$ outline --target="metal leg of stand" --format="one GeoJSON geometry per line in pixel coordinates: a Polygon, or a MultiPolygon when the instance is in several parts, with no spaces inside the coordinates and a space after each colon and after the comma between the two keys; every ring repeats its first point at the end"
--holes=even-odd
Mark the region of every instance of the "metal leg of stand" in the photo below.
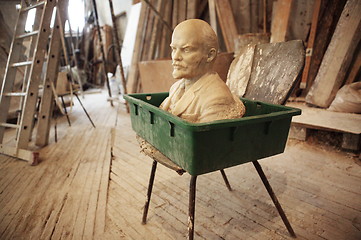
{"type": "Polygon", "coordinates": [[[221,169],[220,171],[224,180],[225,183],[229,191],[232,191],[232,189],[230,185],[227,177],[225,173],[224,169],[221,169]]]}
{"type": "Polygon", "coordinates": [[[262,169],[260,163],[259,165],[258,161],[253,161],[253,163],[262,181],[268,192],[282,219],[288,231],[292,237],[296,237],[296,235],[283,210],[278,200],[269,183],[262,169]]]}
{"type": "Polygon", "coordinates": [[[84,111],[91,123],[94,128],[96,128],[93,122],[85,108],[82,103],[80,99],[76,93],[74,93],[74,94],[79,102],[84,111]]]}
{"type": "Polygon", "coordinates": [[[64,111],[66,115],[69,126],[71,126],[71,124],[68,113],[67,114],[66,106],[62,95],[61,98],[60,96],[64,109],[64,111]]]}
{"type": "Polygon", "coordinates": [[[188,238],[189,240],[193,240],[194,238],[194,226],[195,218],[194,220],[195,214],[195,207],[196,189],[196,185],[197,175],[195,176],[191,176],[190,184],[189,199],[189,209],[188,228],[188,238]]]}
{"type": "Polygon", "coordinates": [[[152,191],[155,175],[156,170],[157,166],[157,161],[154,160],[153,163],[150,177],[147,194],[147,198],[144,207],[143,216],[142,220],[142,224],[146,224],[146,221],[149,207],[152,191]]]}

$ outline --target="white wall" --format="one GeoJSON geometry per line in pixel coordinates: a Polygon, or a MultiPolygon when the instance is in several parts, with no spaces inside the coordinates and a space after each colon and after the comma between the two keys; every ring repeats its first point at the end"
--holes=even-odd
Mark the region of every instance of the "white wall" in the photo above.
{"type": "MultiPolygon", "coordinates": [[[[99,22],[100,26],[104,25],[108,25],[112,26],[112,22],[110,9],[108,0],[96,0],[97,7],[99,19],[99,22]]],[[[129,13],[129,12],[132,5],[132,0],[112,0],[113,3],[114,13],[116,15],[120,13],[126,11],[128,17],[129,13]]],[[[91,10],[92,10],[92,0],[87,0],[87,5],[86,9],[91,10]]],[[[87,12],[86,15],[88,15],[87,12]]]]}

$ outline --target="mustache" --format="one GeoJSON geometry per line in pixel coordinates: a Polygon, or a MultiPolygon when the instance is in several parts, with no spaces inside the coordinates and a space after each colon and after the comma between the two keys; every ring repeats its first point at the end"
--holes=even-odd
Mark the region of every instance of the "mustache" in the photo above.
{"type": "Polygon", "coordinates": [[[174,67],[178,67],[185,68],[186,66],[182,64],[175,62],[176,63],[172,63],[173,68],[174,67]]]}

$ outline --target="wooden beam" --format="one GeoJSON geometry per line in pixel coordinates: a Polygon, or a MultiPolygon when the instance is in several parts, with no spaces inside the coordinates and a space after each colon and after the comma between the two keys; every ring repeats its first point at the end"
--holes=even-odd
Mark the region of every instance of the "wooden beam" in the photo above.
{"type": "Polygon", "coordinates": [[[218,34],[217,29],[217,17],[216,13],[215,0],[208,0],[209,10],[210,20],[210,24],[213,29],[214,30],[216,34],[218,34]]]}
{"type": "Polygon", "coordinates": [[[335,29],[339,18],[346,2],[346,0],[331,0],[327,1],[322,1],[321,9],[318,26],[316,32],[316,37],[313,48],[312,53],[312,57],[310,60],[310,67],[308,75],[306,87],[306,91],[303,92],[303,96],[305,96],[309,90],[317,74],[327,47],[331,39],[333,33],[335,29]]]}
{"type": "Polygon", "coordinates": [[[358,47],[358,51],[356,51],[355,55],[354,60],[350,69],[349,73],[345,82],[345,84],[350,84],[356,81],[357,75],[360,74],[361,64],[361,42],[360,42],[358,47]]]}
{"type": "Polygon", "coordinates": [[[354,52],[361,37],[361,31],[359,30],[361,26],[361,0],[348,0],[343,10],[340,18],[324,57],[315,81],[306,97],[306,102],[318,106],[326,108],[330,105],[336,94],[343,82],[354,52]]]}
{"type": "Polygon", "coordinates": [[[314,4],[313,14],[312,18],[312,22],[308,41],[307,44],[306,54],[305,65],[300,86],[301,89],[305,89],[306,87],[308,75],[310,67],[313,49],[315,37],[316,37],[316,31],[318,23],[319,16],[321,5],[321,0],[316,0],[314,4]]]}
{"type": "Polygon", "coordinates": [[[216,5],[216,9],[220,26],[227,50],[229,52],[233,52],[234,50],[234,42],[238,35],[238,34],[231,6],[228,0],[215,0],[216,5]]]}
{"type": "Polygon", "coordinates": [[[271,43],[278,42],[284,42],[286,39],[286,35],[289,21],[292,4],[292,0],[279,0],[273,3],[273,12],[271,28],[271,37],[270,41],[271,43]]]}
{"type": "Polygon", "coordinates": [[[140,59],[141,49],[142,38],[143,34],[143,30],[145,23],[147,7],[146,4],[142,3],[141,8],[141,10],[138,24],[135,42],[132,60],[131,63],[128,75],[127,87],[128,93],[132,93],[136,92],[139,73],[138,67],[138,63],[140,59]]]}

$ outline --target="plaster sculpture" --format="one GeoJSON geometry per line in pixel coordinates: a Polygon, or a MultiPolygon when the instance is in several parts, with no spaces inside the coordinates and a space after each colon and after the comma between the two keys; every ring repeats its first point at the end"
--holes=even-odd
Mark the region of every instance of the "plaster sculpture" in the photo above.
{"type": "Polygon", "coordinates": [[[212,66],[217,56],[218,48],[218,40],[216,34],[207,22],[197,19],[191,19],[182,22],[176,26],[173,33],[171,45],[172,53],[173,77],[180,80],[173,84],[170,90],[169,97],[164,100],[160,108],[190,122],[197,123],[211,122],[217,120],[239,118],[243,116],[245,112],[245,107],[238,97],[232,94],[230,90],[217,73],[212,71],[212,66]]]}
{"type": "MultiPolygon", "coordinates": [[[[204,21],[196,19],[191,19],[180,23],[174,30],[171,44],[172,52],[173,78],[180,79],[171,86],[169,96],[161,103],[160,108],[190,122],[197,123],[211,122],[217,120],[239,118],[243,116],[245,112],[245,107],[241,100],[232,93],[216,72],[212,71],[212,66],[216,58],[218,50],[218,40],[216,35],[210,25],[204,21]]],[[[150,144],[140,137],[136,136],[142,152],[166,166],[181,174],[185,171],[175,164],[150,144]]]]}

